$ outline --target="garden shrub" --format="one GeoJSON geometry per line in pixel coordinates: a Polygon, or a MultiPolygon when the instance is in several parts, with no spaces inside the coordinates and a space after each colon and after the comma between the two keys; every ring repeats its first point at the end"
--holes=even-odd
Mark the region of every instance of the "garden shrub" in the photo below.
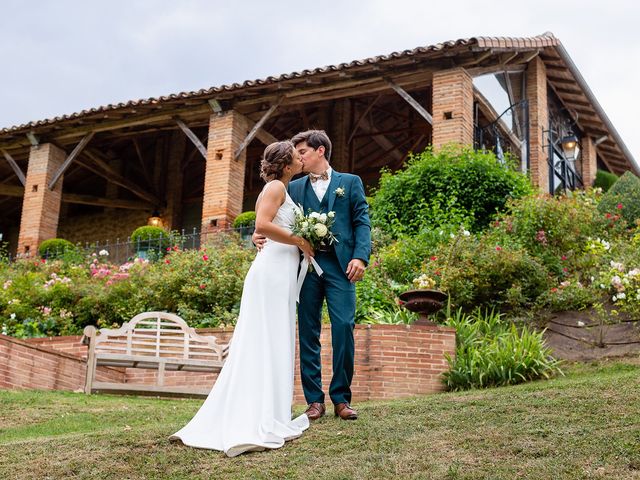
{"type": "Polygon", "coordinates": [[[131,234],[130,241],[136,245],[138,252],[145,252],[149,251],[156,252],[158,256],[164,255],[164,253],[175,241],[171,233],[161,227],[155,226],[142,226],[135,229],[131,234]]]}
{"type": "Polygon", "coordinates": [[[38,254],[42,257],[53,258],[59,256],[64,253],[68,251],[72,251],[76,249],[75,245],[69,241],[61,238],[53,238],[51,239],[45,240],[39,245],[38,250],[38,254]]]}
{"type": "Polygon", "coordinates": [[[619,178],[618,176],[612,173],[602,170],[597,170],[596,175],[593,186],[595,188],[601,188],[603,192],[607,192],[619,178]]]}
{"type": "Polygon", "coordinates": [[[617,180],[617,181],[603,196],[598,205],[598,209],[601,213],[613,215],[620,214],[630,227],[640,223],[640,179],[628,171],[617,180]]]}
{"type": "Polygon", "coordinates": [[[490,152],[475,151],[467,147],[450,145],[436,152],[429,148],[420,154],[411,156],[405,168],[397,173],[383,172],[379,186],[373,198],[372,224],[396,235],[406,234],[413,235],[426,228],[435,228],[443,224],[465,225],[475,231],[485,228],[496,213],[503,210],[509,198],[517,198],[531,192],[532,188],[527,177],[502,163],[490,152]]]}
{"type": "Polygon", "coordinates": [[[605,229],[604,224],[598,221],[599,216],[596,205],[596,200],[591,192],[587,194],[580,193],[558,196],[540,195],[529,195],[509,202],[508,213],[500,216],[493,224],[493,228],[500,231],[503,238],[509,238],[511,243],[525,248],[527,252],[541,261],[552,274],[561,277],[568,271],[567,262],[577,257],[582,251],[589,238],[599,236],[605,229]]]}
{"type": "Polygon", "coordinates": [[[234,220],[232,226],[237,229],[243,227],[252,227],[255,225],[256,215],[255,211],[247,211],[238,215],[234,220]]]}
{"type": "Polygon", "coordinates": [[[356,313],[355,317],[356,323],[375,323],[370,320],[379,312],[387,312],[397,308],[397,295],[402,291],[407,290],[404,286],[395,282],[386,275],[378,258],[372,257],[366,273],[362,281],[356,283],[356,313]]]}
{"type": "Polygon", "coordinates": [[[570,278],[561,282],[557,285],[543,292],[538,298],[536,303],[538,307],[545,308],[553,312],[558,312],[575,310],[576,311],[583,310],[594,305],[598,301],[600,296],[598,292],[589,285],[585,285],[579,280],[575,278],[570,278]]]}
{"type": "Polygon", "coordinates": [[[445,324],[456,329],[456,349],[455,360],[446,355],[451,369],[443,374],[443,380],[448,389],[456,391],[474,388],[483,388],[516,384],[540,378],[548,378],[561,372],[558,361],[551,356],[551,351],[545,344],[542,332],[536,332],[523,327],[519,331],[514,324],[503,320],[501,315],[492,311],[481,312],[478,308],[471,316],[458,310],[454,316],[449,316],[445,324]]]}
{"type": "Polygon", "coordinates": [[[438,287],[449,294],[452,304],[468,311],[476,307],[493,307],[507,309],[517,309],[531,305],[535,300],[549,285],[549,277],[546,268],[523,249],[494,244],[492,238],[487,236],[476,237],[459,234],[444,244],[440,245],[435,253],[424,265],[423,273],[435,280],[438,287]]]}

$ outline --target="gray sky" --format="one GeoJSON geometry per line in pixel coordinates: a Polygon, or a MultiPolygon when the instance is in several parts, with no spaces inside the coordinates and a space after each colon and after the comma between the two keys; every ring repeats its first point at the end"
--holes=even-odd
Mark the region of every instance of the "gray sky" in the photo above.
{"type": "Polygon", "coordinates": [[[632,0],[586,1],[550,1],[522,2],[506,1],[346,0],[317,2],[217,0],[1,0],[0,17],[0,128],[16,125],[102,105],[193,90],[343,62],[471,36],[533,36],[550,30],[561,40],[635,158],[640,164],[640,138],[635,129],[640,108],[640,2],[632,0]]]}

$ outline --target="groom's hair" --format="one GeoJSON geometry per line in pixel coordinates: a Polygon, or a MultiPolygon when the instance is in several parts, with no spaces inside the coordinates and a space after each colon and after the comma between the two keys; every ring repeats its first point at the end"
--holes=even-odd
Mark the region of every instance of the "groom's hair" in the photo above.
{"type": "Polygon", "coordinates": [[[332,145],[328,136],[324,130],[306,130],[308,131],[301,132],[295,135],[291,140],[294,146],[296,146],[305,141],[311,148],[316,149],[322,146],[326,149],[324,155],[329,162],[332,151],[332,145]]]}

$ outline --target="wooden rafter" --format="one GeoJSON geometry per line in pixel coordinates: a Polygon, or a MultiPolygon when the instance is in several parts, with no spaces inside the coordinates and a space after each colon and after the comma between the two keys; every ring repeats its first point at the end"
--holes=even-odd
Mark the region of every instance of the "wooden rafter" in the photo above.
{"type": "Polygon", "coordinates": [[[240,145],[236,151],[234,155],[234,159],[238,159],[241,154],[253,139],[257,135],[258,131],[271,116],[283,101],[284,97],[280,97],[265,113],[262,117],[253,127],[247,136],[240,145]]]}
{"type": "Polygon", "coordinates": [[[73,161],[82,151],[89,142],[94,135],[94,132],[89,132],[89,133],[82,138],[82,139],[76,146],[54,175],[48,186],[51,191],[59,179],[73,161]]]}
{"type": "Polygon", "coordinates": [[[370,103],[360,117],[356,122],[348,139],[347,144],[351,143],[356,133],[362,122],[366,117],[374,106],[382,96],[382,94],[378,94],[374,100],[370,103]]]}
{"type": "Polygon", "coordinates": [[[6,150],[2,150],[2,152],[5,158],[13,170],[23,186],[25,185],[26,181],[25,175],[24,174],[13,158],[6,150]]]}
{"type": "Polygon", "coordinates": [[[82,165],[108,181],[126,189],[140,198],[155,205],[160,203],[158,197],[148,192],[124,177],[114,169],[104,160],[98,157],[98,153],[87,151],[83,154],[90,159],[93,163],[99,167],[98,169],[84,162],[78,162],[82,165]]]}
{"type": "Polygon", "coordinates": [[[194,145],[201,154],[206,160],[207,157],[207,150],[195,133],[178,117],[173,118],[179,127],[194,145]]]}
{"type": "Polygon", "coordinates": [[[386,79],[387,84],[418,112],[431,126],[433,123],[433,119],[431,114],[421,105],[408,93],[401,87],[395,83],[390,79],[386,79]]]}
{"type": "Polygon", "coordinates": [[[142,172],[148,187],[151,187],[153,184],[152,180],[140,148],[140,146],[136,138],[133,138],[132,140],[138,161],[141,167],[142,172]]]}

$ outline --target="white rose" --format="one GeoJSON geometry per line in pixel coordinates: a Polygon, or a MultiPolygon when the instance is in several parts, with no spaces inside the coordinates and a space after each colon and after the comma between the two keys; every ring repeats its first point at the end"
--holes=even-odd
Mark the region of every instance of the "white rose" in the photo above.
{"type": "Polygon", "coordinates": [[[314,212],[310,213],[309,217],[313,219],[318,219],[320,218],[320,214],[317,212],[314,212]]]}
{"type": "Polygon", "coordinates": [[[326,223],[327,219],[327,215],[324,213],[322,213],[319,217],[319,221],[322,223],[326,223]]]}
{"type": "Polygon", "coordinates": [[[326,236],[328,232],[328,231],[327,227],[323,224],[321,223],[317,223],[319,224],[314,225],[314,230],[317,236],[322,238],[326,236]]]}
{"type": "Polygon", "coordinates": [[[331,211],[327,214],[328,218],[334,218],[335,216],[335,212],[333,211],[331,211]]]}
{"type": "Polygon", "coordinates": [[[99,252],[100,257],[101,256],[108,256],[109,254],[110,253],[106,250],[104,249],[99,252]]]}

